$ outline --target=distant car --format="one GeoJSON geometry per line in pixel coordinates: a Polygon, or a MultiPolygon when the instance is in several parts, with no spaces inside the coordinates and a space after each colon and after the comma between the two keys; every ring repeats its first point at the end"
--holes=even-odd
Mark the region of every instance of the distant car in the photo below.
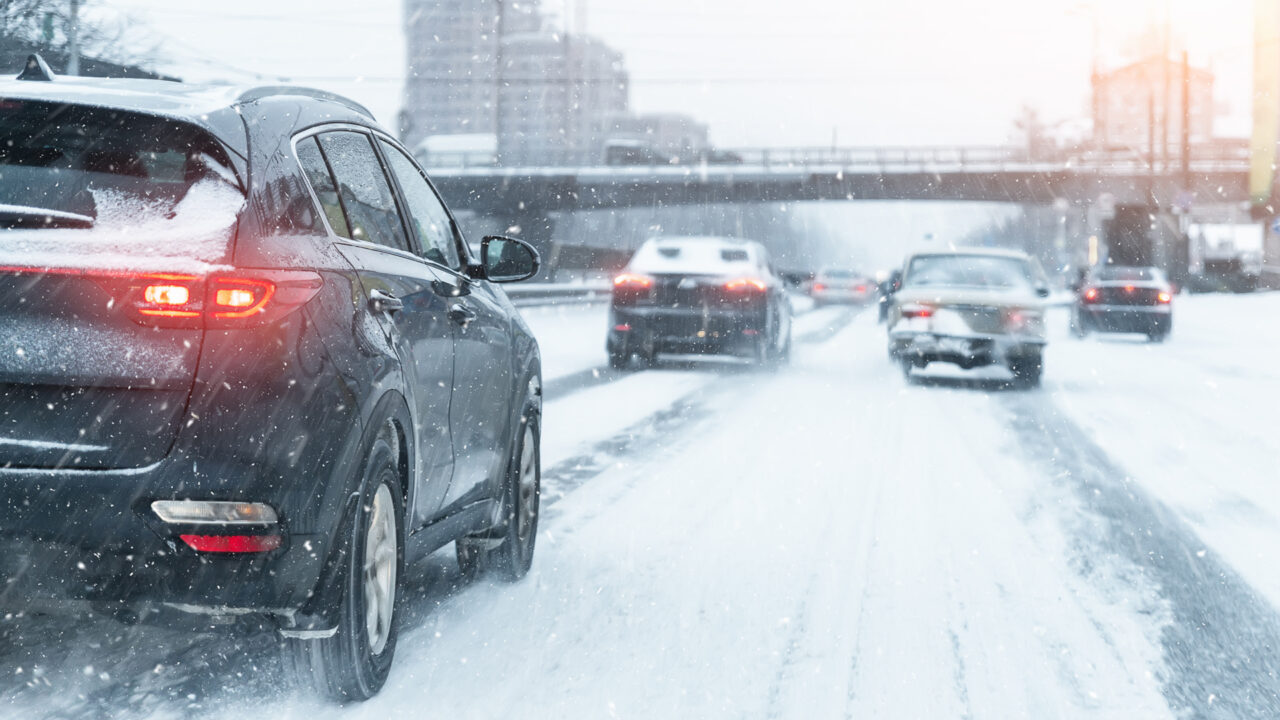
{"type": "Polygon", "coordinates": [[[1014,383],[1022,388],[1040,385],[1046,341],[1044,321],[1044,298],[1048,296],[1047,284],[1037,264],[1021,252],[978,249],[915,254],[905,263],[901,288],[893,295],[887,315],[889,331],[889,352],[909,379],[913,370],[934,362],[948,362],[965,369],[1002,364],[1014,375],[1014,383]]]}
{"type": "Polygon", "coordinates": [[[651,364],[659,353],[738,355],[762,363],[787,359],[791,345],[791,310],[782,282],[772,268],[766,249],[759,242],[717,237],[661,237],[647,241],[637,251],[623,273],[614,278],[607,344],[610,363],[615,368],[627,367],[634,357],[651,364]]]}
{"type": "Polygon", "coordinates": [[[816,274],[810,289],[810,294],[816,306],[838,303],[853,304],[864,304],[877,295],[877,284],[869,278],[854,270],[835,268],[825,268],[816,274]]]}
{"type": "Polygon", "coordinates": [[[19,79],[0,81],[0,299],[0,557],[3,610],[82,608],[196,628],[235,624],[278,631],[289,668],[321,692],[344,702],[367,699],[381,688],[392,665],[408,576],[425,554],[453,542],[464,574],[486,569],[514,580],[530,569],[538,521],[541,378],[538,344],[498,284],[530,277],[538,269],[535,250],[520,241],[490,236],[475,258],[424,171],[363,107],[347,99],[307,88],[204,86],[173,82],[55,77],[35,56],[19,79]]]}
{"type": "Polygon", "coordinates": [[[1166,340],[1172,329],[1172,287],[1161,270],[1151,267],[1112,266],[1100,266],[1088,276],[1078,292],[1072,315],[1072,328],[1077,336],[1083,337],[1092,332],[1141,333],[1157,343],[1166,340]]]}

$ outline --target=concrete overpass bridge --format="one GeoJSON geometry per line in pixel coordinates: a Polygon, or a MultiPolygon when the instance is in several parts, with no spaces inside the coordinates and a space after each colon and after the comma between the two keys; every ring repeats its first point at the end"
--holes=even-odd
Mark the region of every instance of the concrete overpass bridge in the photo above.
{"type": "Polygon", "coordinates": [[[859,200],[916,200],[1051,203],[1062,199],[1083,208],[1108,193],[1119,206],[1172,206],[1189,190],[1197,205],[1247,202],[1248,151],[1246,147],[1215,145],[1193,146],[1186,171],[1176,163],[1168,167],[1148,163],[1144,155],[1130,150],[1074,151],[1031,157],[1022,149],[1003,147],[826,148],[752,149],[716,153],[716,162],[633,165],[564,165],[552,157],[520,167],[502,166],[492,157],[459,154],[424,157],[431,176],[452,207],[493,216],[531,216],[582,210],[700,204],[859,200]]]}

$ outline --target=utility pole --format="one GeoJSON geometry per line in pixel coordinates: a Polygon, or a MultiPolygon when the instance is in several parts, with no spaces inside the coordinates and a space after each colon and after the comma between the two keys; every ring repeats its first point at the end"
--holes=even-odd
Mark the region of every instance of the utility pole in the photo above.
{"type": "Polygon", "coordinates": [[[494,124],[495,152],[498,165],[503,165],[503,147],[504,141],[502,133],[503,118],[504,70],[504,47],[503,49],[505,15],[504,0],[494,0],[497,11],[495,26],[495,39],[496,45],[494,79],[495,86],[494,105],[494,124]]]}
{"type": "Polygon", "coordinates": [[[65,70],[66,75],[76,76],[80,74],[80,57],[78,25],[78,20],[80,0],[70,0],[70,11],[67,30],[68,44],[68,58],[65,70]]]}
{"type": "Polygon", "coordinates": [[[1171,80],[1170,65],[1172,13],[1172,0],[1166,0],[1161,54],[1160,63],[1161,81],[1163,85],[1160,111],[1161,125],[1161,166],[1163,171],[1167,172],[1169,168],[1169,122],[1171,114],[1171,80]]]}
{"type": "Polygon", "coordinates": [[[1180,170],[1182,189],[1186,192],[1190,192],[1192,184],[1190,165],[1191,141],[1191,82],[1188,51],[1183,50],[1181,60],[1182,105],[1181,136],[1180,140],[1181,152],[1181,165],[1180,170]]]}

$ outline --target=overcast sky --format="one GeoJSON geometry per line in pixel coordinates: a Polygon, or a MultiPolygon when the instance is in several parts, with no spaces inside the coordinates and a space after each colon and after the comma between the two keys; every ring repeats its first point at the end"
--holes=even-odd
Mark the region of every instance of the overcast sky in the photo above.
{"type": "MultiPolygon", "coordinates": [[[[1043,118],[1054,122],[1087,116],[1094,28],[1104,68],[1132,58],[1169,13],[1175,50],[1187,46],[1196,65],[1211,65],[1217,74],[1220,134],[1244,135],[1248,131],[1252,0],[1109,0],[1049,2],[1038,0],[785,0],[567,0],[586,13],[567,12],[563,0],[546,0],[545,7],[560,19],[577,14],[577,22],[623,51],[633,78],[632,105],[638,111],[685,111],[710,123],[714,142],[723,146],[830,145],[834,136],[841,145],[928,144],[994,144],[1009,141],[1014,118],[1023,104],[1038,108],[1043,118]]],[[[401,103],[405,66],[401,0],[274,0],[220,0],[217,4],[168,0],[101,0],[99,7],[127,12],[158,39],[165,70],[193,80],[276,81],[283,78],[340,92],[368,105],[385,124],[393,125],[401,103]]]]}

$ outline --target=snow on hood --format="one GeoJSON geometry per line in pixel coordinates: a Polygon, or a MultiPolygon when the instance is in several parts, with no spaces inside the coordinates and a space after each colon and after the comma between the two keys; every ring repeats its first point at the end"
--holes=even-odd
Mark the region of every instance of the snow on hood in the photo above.
{"type": "Polygon", "coordinates": [[[9,230],[0,235],[0,265],[29,268],[61,268],[141,272],[174,272],[200,275],[223,269],[235,222],[246,200],[239,190],[217,178],[209,178],[192,185],[182,200],[174,206],[104,189],[92,190],[97,210],[95,225],[89,229],[55,229],[9,230]]]}

